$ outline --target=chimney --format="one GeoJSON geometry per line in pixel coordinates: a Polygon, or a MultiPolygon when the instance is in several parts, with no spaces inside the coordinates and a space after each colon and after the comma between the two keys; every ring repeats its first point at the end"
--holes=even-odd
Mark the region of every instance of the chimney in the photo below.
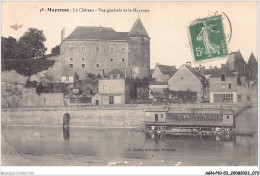
{"type": "Polygon", "coordinates": [[[124,68],[125,78],[127,78],[127,68],[124,68]]]}
{"type": "Polygon", "coordinates": [[[61,32],[61,43],[65,38],[65,28],[63,28],[61,32]]]}
{"type": "Polygon", "coordinates": [[[189,60],[187,63],[186,61],[186,66],[190,68],[191,68],[191,62],[189,60]]]}

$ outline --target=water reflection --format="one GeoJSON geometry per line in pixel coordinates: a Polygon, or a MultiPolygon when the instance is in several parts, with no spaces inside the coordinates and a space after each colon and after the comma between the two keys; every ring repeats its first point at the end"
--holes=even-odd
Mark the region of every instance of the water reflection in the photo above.
{"type": "Polygon", "coordinates": [[[240,136],[229,136],[221,135],[217,136],[207,135],[163,135],[159,136],[150,134],[146,134],[140,130],[132,129],[100,129],[78,128],[69,128],[65,131],[63,127],[22,127],[10,127],[2,128],[2,136],[5,136],[5,140],[18,152],[28,154],[35,154],[52,155],[52,154],[106,157],[126,158],[139,159],[166,160],[180,161],[189,165],[218,165],[222,164],[231,165],[241,164],[248,165],[257,161],[257,138],[240,136]]]}
{"type": "Polygon", "coordinates": [[[150,140],[154,140],[156,142],[160,142],[160,141],[164,142],[167,140],[185,140],[202,141],[231,141],[235,142],[236,140],[236,136],[232,135],[208,135],[190,134],[177,134],[179,133],[173,134],[168,134],[156,135],[152,133],[153,134],[146,133],[145,135],[145,139],[146,141],[150,140]]]}

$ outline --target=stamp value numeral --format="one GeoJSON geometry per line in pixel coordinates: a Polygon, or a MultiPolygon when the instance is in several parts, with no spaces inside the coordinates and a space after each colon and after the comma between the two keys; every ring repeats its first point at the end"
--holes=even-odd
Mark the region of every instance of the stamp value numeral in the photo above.
{"type": "Polygon", "coordinates": [[[205,48],[197,47],[196,50],[196,56],[200,57],[201,56],[202,56],[204,49],[205,48]]]}

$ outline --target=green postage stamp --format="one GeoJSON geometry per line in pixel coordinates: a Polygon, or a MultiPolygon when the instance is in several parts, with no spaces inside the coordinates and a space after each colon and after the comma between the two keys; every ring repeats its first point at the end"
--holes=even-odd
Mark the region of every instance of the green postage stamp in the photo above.
{"type": "Polygon", "coordinates": [[[223,28],[222,17],[221,15],[217,15],[219,16],[214,16],[206,18],[200,19],[198,19],[189,26],[189,30],[191,43],[191,46],[195,60],[196,62],[203,61],[214,58],[224,57],[228,56],[227,46],[223,28]]]}

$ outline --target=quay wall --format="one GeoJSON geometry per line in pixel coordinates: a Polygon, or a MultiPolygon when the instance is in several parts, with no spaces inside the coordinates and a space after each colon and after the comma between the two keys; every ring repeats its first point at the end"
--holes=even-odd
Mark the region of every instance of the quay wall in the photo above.
{"type": "MultiPolygon", "coordinates": [[[[2,127],[6,125],[29,126],[62,126],[63,122],[63,115],[67,112],[70,116],[70,127],[100,127],[123,128],[140,128],[144,127],[145,121],[145,111],[150,109],[151,110],[158,108],[159,106],[164,107],[166,105],[120,105],[118,106],[97,106],[67,107],[33,107],[11,108],[2,108],[1,117],[2,127]]],[[[186,105],[168,105],[169,107],[174,108],[186,107],[187,109],[192,108],[215,108],[219,109],[219,105],[206,105],[194,104],[186,105]]],[[[240,106],[228,105],[223,108],[231,108],[236,111],[240,109],[240,106]]]]}
{"type": "Polygon", "coordinates": [[[2,125],[17,125],[21,126],[23,125],[28,126],[33,125],[38,126],[36,125],[43,126],[62,126],[63,122],[63,116],[66,112],[70,114],[70,127],[109,127],[132,128],[140,128],[144,126],[144,110],[135,110],[129,109],[127,110],[84,110],[80,111],[76,110],[69,110],[47,111],[2,111],[1,116],[2,121],[2,125]]]}

